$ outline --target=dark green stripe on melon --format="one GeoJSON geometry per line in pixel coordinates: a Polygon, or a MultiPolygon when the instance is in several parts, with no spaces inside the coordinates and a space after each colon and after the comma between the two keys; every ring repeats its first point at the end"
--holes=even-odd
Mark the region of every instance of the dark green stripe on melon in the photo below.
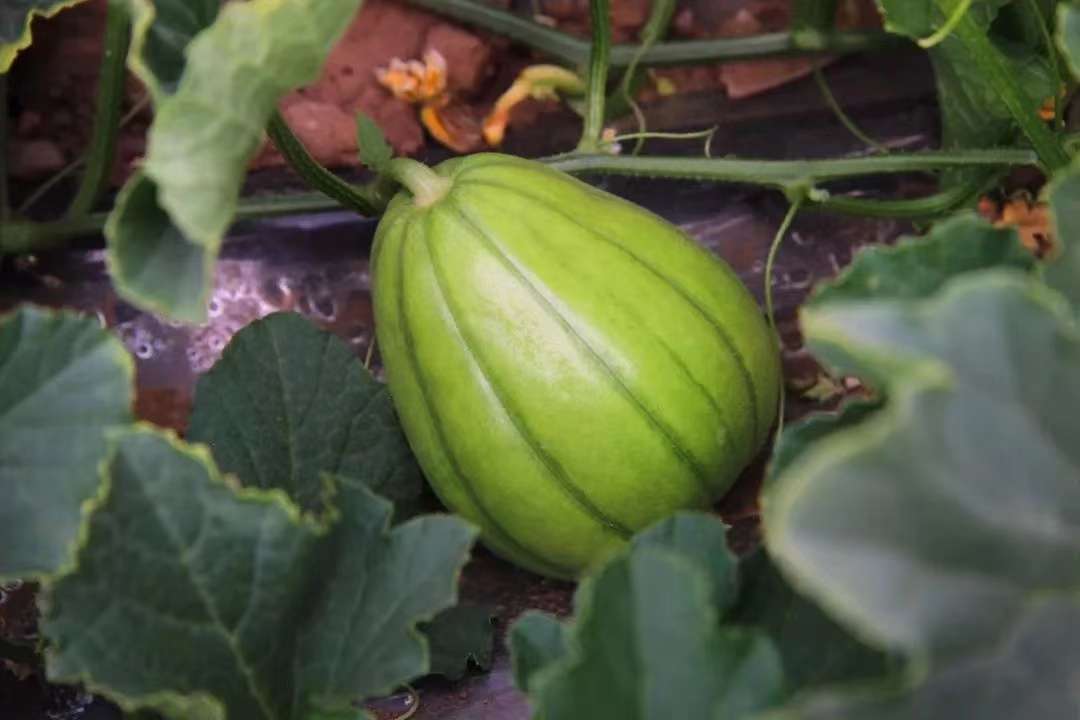
{"type": "Polygon", "coordinates": [[[446,196],[425,208],[415,207],[406,191],[396,197],[379,229],[374,254],[375,304],[378,338],[394,399],[410,442],[434,488],[448,506],[478,523],[495,551],[537,571],[564,577],[577,573],[621,545],[629,534],[681,507],[702,507],[727,489],[764,440],[775,415],[780,371],[774,342],[754,302],[731,271],[662,220],[634,206],[533,162],[490,155],[455,160],[436,169],[453,182],[446,196]]]}

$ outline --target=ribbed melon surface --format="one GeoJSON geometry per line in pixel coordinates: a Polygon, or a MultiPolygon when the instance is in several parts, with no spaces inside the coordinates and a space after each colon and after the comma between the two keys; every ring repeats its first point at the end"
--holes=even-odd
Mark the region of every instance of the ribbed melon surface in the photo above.
{"type": "Polygon", "coordinates": [[[540,573],[571,579],[621,545],[635,531],[680,508],[704,507],[725,491],[767,438],[778,401],[779,367],[775,343],[756,304],[731,271],[665,221],[629,203],[534,162],[489,153],[451,161],[434,169],[453,183],[448,193],[428,208],[417,208],[406,191],[394,199],[378,230],[373,261],[377,337],[394,400],[410,443],[433,487],[447,506],[481,526],[486,544],[507,558],[540,573]]]}

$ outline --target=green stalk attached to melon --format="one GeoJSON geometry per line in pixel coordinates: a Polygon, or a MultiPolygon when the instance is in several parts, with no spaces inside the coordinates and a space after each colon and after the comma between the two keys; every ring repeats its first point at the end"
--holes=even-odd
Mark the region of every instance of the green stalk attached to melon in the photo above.
{"type": "Polygon", "coordinates": [[[373,255],[374,297],[377,334],[391,393],[408,439],[435,492],[449,508],[477,524],[487,545],[498,554],[537,573],[573,580],[623,545],[633,533],[679,509],[707,507],[727,490],[765,442],[776,414],[780,381],[778,346],[758,307],[731,269],[661,218],[537,162],[496,154],[479,154],[448,161],[432,169],[406,158],[392,161],[391,172],[405,187],[391,202],[377,232],[373,255]]]}

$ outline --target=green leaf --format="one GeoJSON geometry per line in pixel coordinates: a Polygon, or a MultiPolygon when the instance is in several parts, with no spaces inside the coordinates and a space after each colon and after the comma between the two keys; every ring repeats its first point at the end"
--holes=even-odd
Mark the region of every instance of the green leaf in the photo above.
{"type": "Polygon", "coordinates": [[[129,710],[151,708],[171,718],[305,719],[313,706],[328,710],[345,709],[353,702],[424,673],[427,650],[414,625],[453,603],[456,578],[475,533],[462,522],[450,517],[421,517],[387,532],[391,506],[358,484],[339,482],[332,528],[304,517],[280,490],[235,489],[221,478],[205,448],[187,445],[166,434],[143,427],[117,434],[106,474],[110,490],[93,513],[77,567],[48,589],[42,628],[49,641],[48,671],[54,681],[80,681],[129,710]]]}
{"type": "Polygon", "coordinates": [[[325,2],[318,0],[254,0],[224,5],[213,26],[198,34],[186,48],[187,61],[177,92],[159,103],[149,138],[143,172],[158,185],[158,200],[185,236],[215,252],[234,215],[237,197],[250,160],[262,139],[263,132],[280,96],[292,89],[315,80],[325,58],[358,9],[360,0],[325,2]]]}
{"type": "Polygon", "coordinates": [[[221,0],[127,0],[131,9],[133,29],[128,61],[132,70],[151,92],[156,102],[161,102],[176,91],[185,67],[185,52],[192,39],[214,22],[221,7],[221,0]]]}
{"type": "Polygon", "coordinates": [[[64,9],[77,5],[85,0],[6,0],[0,7],[0,74],[7,73],[17,54],[31,45],[31,22],[35,16],[46,18],[52,17],[64,9]]]}
{"type": "Polygon", "coordinates": [[[773,455],[770,460],[765,483],[767,487],[807,450],[832,433],[855,426],[874,413],[882,404],[881,400],[848,399],[837,412],[829,412],[815,413],[793,425],[785,427],[777,442],[773,455]]]}
{"type": "Polygon", "coordinates": [[[120,342],[103,329],[96,318],[24,306],[0,320],[0,549],[0,579],[40,577],[57,572],[70,563],[82,522],[83,507],[100,491],[99,467],[107,455],[106,429],[131,422],[134,370],[132,361],[120,342]]]}
{"type": "Polygon", "coordinates": [[[1076,307],[1080,307],[1080,167],[1074,166],[1054,178],[1048,189],[1048,194],[1055,230],[1054,234],[1056,245],[1055,251],[1045,270],[1045,278],[1048,284],[1059,291],[1076,307]]]}
{"type": "Polygon", "coordinates": [[[681,512],[650,527],[635,536],[632,541],[633,547],[658,547],[679,555],[693,563],[708,575],[712,589],[710,600],[720,616],[735,603],[739,590],[737,572],[738,561],[728,547],[725,526],[716,516],[703,513],[681,512]]]}
{"type": "Polygon", "coordinates": [[[493,609],[486,606],[463,604],[445,610],[424,626],[422,630],[428,641],[430,650],[430,673],[443,676],[457,681],[466,675],[470,663],[484,671],[491,667],[493,648],[493,609]]]}
{"type": "Polygon", "coordinates": [[[1012,720],[1016,718],[1068,718],[1080,715],[1080,697],[1075,688],[1075,669],[1080,662],[1080,597],[1034,598],[1023,615],[1008,626],[995,652],[967,658],[935,670],[926,678],[912,677],[907,688],[898,689],[887,685],[849,688],[809,694],[785,710],[765,716],[770,720],[950,720],[960,717],[987,720],[1012,720]]]}
{"type": "Polygon", "coordinates": [[[320,567],[315,569],[316,577],[328,578],[317,592],[312,622],[300,633],[297,665],[298,683],[310,705],[326,710],[347,710],[356,699],[392,692],[400,684],[427,672],[429,665],[428,644],[415,626],[418,621],[428,621],[455,603],[457,580],[478,532],[458,517],[436,515],[414,518],[388,531],[393,507],[359,483],[339,478],[340,525],[320,567]]]}
{"type": "Polygon", "coordinates": [[[290,631],[306,603],[304,589],[311,566],[319,561],[320,528],[301,517],[280,492],[234,491],[222,481],[206,452],[144,427],[119,434],[106,471],[110,492],[90,518],[89,532],[74,572],[61,578],[51,589],[43,621],[44,634],[49,638],[48,674],[55,681],[83,680],[127,709],[156,708],[171,717],[196,717],[196,707],[216,718],[278,718],[292,705],[295,688],[290,679],[295,639],[290,631]]]}
{"type": "Polygon", "coordinates": [[[323,474],[338,474],[360,482],[396,503],[399,517],[415,514],[423,486],[423,478],[398,423],[388,391],[370,375],[343,341],[295,313],[276,313],[248,325],[234,336],[216,365],[198,380],[188,434],[190,441],[208,443],[221,469],[237,476],[245,485],[282,489],[305,510],[319,509],[323,501],[323,474]]]}
{"type": "Polygon", "coordinates": [[[383,173],[393,156],[393,151],[381,129],[370,116],[362,112],[357,114],[358,147],[361,161],[373,171],[377,173],[383,173]]]}
{"type": "Polygon", "coordinates": [[[819,286],[809,303],[814,306],[837,301],[870,299],[887,300],[916,299],[926,297],[939,291],[948,280],[960,274],[998,267],[1009,267],[1027,271],[1035,266],[1035,259],[1022,245],[1016,232],[1011,228],[997,229],[984,220],[966,214],[954,217],[935,225],[927,236],[920,238],[904,238],[895,247],[881,246],[869,247],[859,253],[850,267],[834,281],[819,286]]]}
{"type": "Polygon", "coordinates": [[[760,550],[739,564],[742,589],[736,608],[725,618],[725,622],[751,627],[765,632],[778,650],[782,660],[787,693],[791,693],[836,682],[848,683],[884,677],[893,671],[893,661],[884,654],[863,644],[787,583],[764,551],[760,550]]]}
{"type": "Polygon", "coordinates": [[[1080,78],[1080,7],[1072,3],[1063,2],[1058,5],[1057,14],[1057,40],[1059,48],[1069,67],[1074,77],[1080,78]]]}
{"type": "Polygon", "coordinates": [[[519,617],[510,628],[508,636],[508,644],[510,648],[514,680],[517,687],[528,694],[533,693],[537,687],[533,683],[539,672],[548,666],[552,666],[567,654],[568,634],[568,626],[549,615],[531,609],[519,617]]]}
{"type": "Polygon", "coordinates": [[[192,8],[175,0],[151,6],[144,0],[132,0],[135,13],[135,41],[130,64],[155,95],[156,111],[141,175],[131,179],[109,221],[110,252],[125,300],[163,315],[191,322],[203,322],[213,269],[222,239],[234,217],[240,189],[250,160],[263,139],[264,130],[281,94],[315,79],[328,53],[358,8],[361,0],[335,2],[262,0],[224,5],[209,28],[200,27],[214,12],[211,0],[201,0],[192,8]],[[160,268],[178,260],[182,263],[180,277],[169,278],[145,268],[160,268]],[[156,240],[137,251],[146,233],[156,240]]]}
{"type": "MultiPolygon", "coordinates": [[[[719,628],[716,610],[710,602],[711,584],[705,572],[683,557],[656,546],[642,545],[615,559],[579,587],[576,603],[577,615],[569,631],[565,656],[542,670],[531,673],[519,663],[519,677],[526,680],[537,713],[546,720],[581,718],[636,720],[669,718],[675,706],[684,717],[725,719],[741,717],[772,704],[781,693],[782,677],[779,657],[765,635],[745,628],[719,628]]],[[[532,635],[527,631],[516,633],[518,644],[532,635]]]]}
{"type": "Polygon", "coordinates": [[[843,362],[858,374],[883,379],[887,404],[852,428],[832,433],[801,453],[776,479],[765,495],[766,542],[771,554],[800,587],[862,636],[917,657],[949,658],[994,647],[1003,631],[1039,594],[1080,590],[1080,447],[1074,442],[1080,431],[1075,408],[1080,399],[1080,340],[1070,312],[1058,295],[1033,280],[1000,270],[959,277],[934,297],[918,302],[838,302],[817,305],[804,311],[804,329],[810,348],[827,363],[843,362]]]}
{"type": "Polygon", "coordinates": [[[203,246],[193,243],[184,237],[157,203],[157,189],[154,182],[139,172],[131,177],[120,193],[105,226],[109,270],[118,295],[135,305],[150,311],[186,322],[197,323],[204,321],[207,301],[211,295],[215,255],[203,246]]]}
{"type": "MultiPolygon", "coordinates": [[[[1029,46],[998,36],[991,26],[1000,8],[1011,0],[976,0],[950,36],[929,50],[936,74],[943,126],[942,143],[945,148],[985,148],[1011,143],[1017,134],[1018,104],[1026,106],[1022,117],[1036,119],[1036,112],[1044,100],[1057,92],[1053,71],[1047,59],[1041,38],[1029,46]]],[[[878,0],[889,30],[919,40],[932,35],[946,20],[945,8],[951,12],[959,3],[946,0],[878,0]]],[[[1061,152],[1045,128],[1026,127],[1025,132],[1037,134],[1040,142],[1048,145],[1039,152],[1052,153],[1061,152]]],[[[946,173],[947,183],[968,182],[981,171],[964,170],[946,173]]]]}

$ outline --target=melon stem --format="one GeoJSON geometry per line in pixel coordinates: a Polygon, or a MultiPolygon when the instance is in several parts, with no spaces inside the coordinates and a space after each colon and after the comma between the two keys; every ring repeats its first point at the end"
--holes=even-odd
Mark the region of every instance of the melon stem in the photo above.
{"type": "Polygon", "coordinates": [[[417,161],[407,158],[395,158],[387,165],[387,173],[395,180],[405,187],[413,196],[415,205],[419,207],[427,207],[433,204],[446,195],[452,185],[452,181],[435,173],[431,168],[417,161]]]}

